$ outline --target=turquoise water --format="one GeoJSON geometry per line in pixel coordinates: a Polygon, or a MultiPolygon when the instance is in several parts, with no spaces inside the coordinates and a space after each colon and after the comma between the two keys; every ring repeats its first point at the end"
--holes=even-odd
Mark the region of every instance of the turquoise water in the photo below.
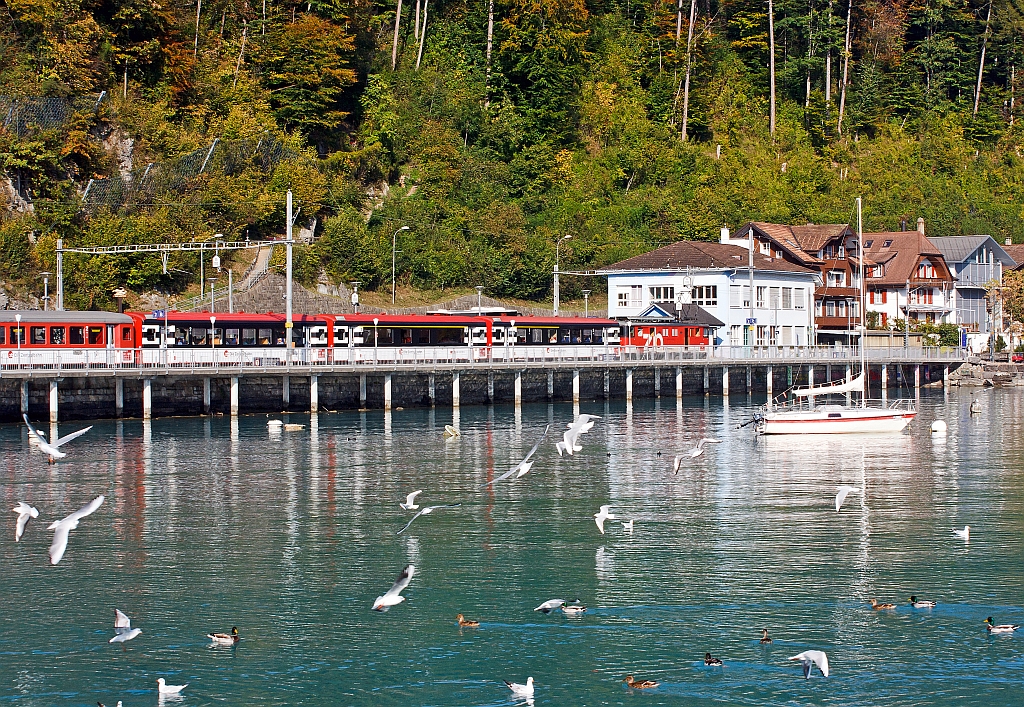
{"type": "Polygon", "coordinates": [[[156,705],[156,677],[188,685],[182,705],[520,705],[500,681],[536,679],[536,704],[1007,705],[1024,703],[1024,636],[988,636],[982,620],[1024,623],[1024,497],[1020,448],[1024,394],[1012,390],[981,393],[985,414],[970,418],[971,393],[925,393],[918,421],[905,436],[761,440],[735,426],[750,416],[747,398],[648,401],[583,403],[581,411],[602,415],[577,456],[558,458],[555,436],[573,416],[572,405],[464,408],[456,422],[463,436],[446,442],[440,433],[453,419],[449,409],[319,415],[290,417],[307,428],[271,437],[263,417],[101,422],[53,468],[28,447],[22,427],[0,426],[5,463],[0,479],[5,522],[0,543],[0,702],[21,705],[156,705]],[[108,501],[73,532],[65,560],[51,568],[47,526],[102,492],[108,501]],[[518,462],[550,421],[554,426],[527,477],[482,490],[478,486],[518,462]],[[369,609],[410,561],[418,568],[403,603],[384,614],[369,609]],[[785,659],[811,647],[828,652],[832,677],[804,680],[799,665],[785,659]],[[420,505],[463,503],[418,519],[404,535],[395,535],[410,516],[397,503],[418,488],[420,505]],[[535,613],[532,608],[553,597],[582,600],[590,609],[580,618],[535,613]],[[114,606],[126,612],[144,633],[123,647],[111,644],[114,606]],[[723,439],[673,477],[671,459],[704,435],[723,439]],[[41,510],[20,543],[13,543],[15,502],[27,499],[41,510]],[[636,519],[632,536],[611,520],[601,536],[591,516],[606,502],[619,517],[636,519]],[[236,626],[244,639],[235,647],[211,648],[204,634],[236,626]],[[663,683],[654,691],[632,692],[621,683],[627,672],[663,683]],[[839,482],[864,487],[836,514],[833,497],[839,482]],[[932,441],[927,425],[939,417],[950,425],[945,441],[932,441]],[[939,602],[934,610],[912,610],[906,602],[911,594],[939,602]],[[874,612],[870,598],[901,604],[896,611],[874,612]],[[968,522],[973,527],[969,546],[950,532],[968,522]],[[458,629],[456,613],[481,621],[478,629],[458,629]],[[707,650],[725,661],[725,668],[704,668],[707,650]],[[770,648],[757,644],[763,627],[776,639],[770,648]]]}

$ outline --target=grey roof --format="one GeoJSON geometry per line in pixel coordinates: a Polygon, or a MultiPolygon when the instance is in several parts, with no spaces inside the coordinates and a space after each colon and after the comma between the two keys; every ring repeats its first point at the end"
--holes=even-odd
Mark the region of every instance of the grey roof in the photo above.
{"type": "Polygon", "coordinates": [[[986,245],[992,249],[996,260],[1011,268],[1016,266],[1016,262],[999,244],[995,239],[988,235],[966,235],[964,236],[930,237],[929,239],[939,250],[948,263],[962,263],[972,256],[981,245],[986,245]]]}
{"type": "Polygon", "coordinates": [[[134,321],[128,315],[102,311],[67,311],[15,310],[0,310],[0,323],[17,323],[16,315],[21,315],[22,321],[26,325],[31,323],[54,324],[130,324],[134,321]]]}
{"type": "Polygon", "coordinates": [[[658,322],[688,326],[701,326],[713,328],[718,328],[724,326],[723,322],[696,304],[679,304],[672,302],[657,302],[650,305],[644,312],[637,316],[629,317],[630,321],[645,322],[658,322]],[[666,319],[647,314],[656,307],[669,315],[670,319],[666,319]]]}

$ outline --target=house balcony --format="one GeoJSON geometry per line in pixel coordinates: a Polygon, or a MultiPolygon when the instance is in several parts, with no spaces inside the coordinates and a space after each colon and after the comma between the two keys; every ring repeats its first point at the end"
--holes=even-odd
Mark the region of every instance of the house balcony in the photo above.
{"type": "Polygon", "coordinates": [[[845,287],[823,286],[815,290],[815,299],[820,300],[824,298],[831,299],[858,299],[860,295],[860,290],[856,287],[845,287]]]}
{"type": "Polygon", "coordinates": [[[958,280],[956,283],[956,288],[985,288],[987,283],[993,280],[999,280],[1001,268],[994,264],[988,264],[968,263],[957,275],[958,280]]]}
{"type": "Polygon", "coordinates": [[[858,317],[836,316],[815,316],[815,325],[817,329],[840,330],[847,330],[856,329],[859,324],[858,317]]]}

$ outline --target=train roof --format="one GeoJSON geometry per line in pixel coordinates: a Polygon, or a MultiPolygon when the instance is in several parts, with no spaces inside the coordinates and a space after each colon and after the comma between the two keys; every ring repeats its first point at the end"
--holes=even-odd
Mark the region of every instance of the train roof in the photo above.
{"type": "Polygon", "coordinates": [[[502,316],[494,319],[498,321],[510,324],[514,321],[517,326],[527,327],[529,326],[553,328],[558,327],[585,327],[589,328],[618,327],[620,323],[615,320],[590,317],[553,317],[525,316],[502,316]]]}
{"type": "Polygon", "coordinates": [[[49,324],[131,324],[133,321],[131,317],[125,314],[104,311],[14,310],[0,310],[0,323],[17,323],[17,315],[21,315],[22,324],[38,323],[49,324]]]}
{"type": "Polygon", "coordinates": [[[402,324],[433,325],[455,324],[478,325],[486,322],[488,318],[472,315],[426,314],[342,314],[334,316],[337,321],[364,326],[373,326],[375,318],[378,326],[382,326],[402,324]]]}
{"type": "MultiPolygon", "coordinates": [[[[209,322],[210,317],[215,317],[217,322],[226,323],[250,323],[283,324],[286,320],[286,315],[282,313],[211,312],[207,311],[185,312],[172,311],[166,314],[166,319],[171,322],[209,322]]],[[[330,318],[323,315],[312,315],[293,313],[292,320],[296,323],[324,323],[330,318]]],[[[165,317],[154,317],[152,312],[141,312],[135,313],[150,321],[164,321],[165,317]]]]}

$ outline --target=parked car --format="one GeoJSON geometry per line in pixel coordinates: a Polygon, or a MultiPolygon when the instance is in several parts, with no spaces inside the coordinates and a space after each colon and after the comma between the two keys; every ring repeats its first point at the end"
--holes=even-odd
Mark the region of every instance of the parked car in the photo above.
{"type": "Polygon", "coordinates": [[[1011,361],[1014,363],[1024,363],[1024,353],[1017,352],[1012,354],[1011,361]]]}

